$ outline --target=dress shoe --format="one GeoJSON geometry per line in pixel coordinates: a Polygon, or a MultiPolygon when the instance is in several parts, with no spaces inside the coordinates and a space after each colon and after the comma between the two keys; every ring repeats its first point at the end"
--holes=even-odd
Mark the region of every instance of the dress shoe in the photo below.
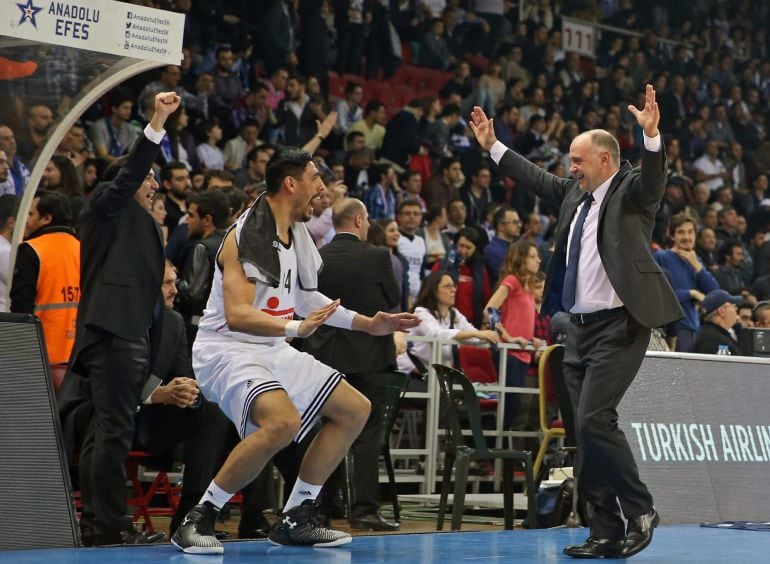
{"type": "Polygon", "coordinates": [[[379,511],[376,511],[371,513],[365,514],[350,520],[350,525],[352,529],[361,530],[388,531],[394,531],[400,529],[400,524],[391,522],[384,519],[379,511]]]}
{"type": "Polygon", "coordinates": [[[660,521],[659,513],[653,508],[650,512],[639,517],[633,518],[628,521],[626,541],[622,553],[624,557],[630,557],[638,553],[647,547],[651,543],[653,534],[653,529],[659,525],[660,521]]]}
{"type": "Polygon", "coordinates": [[[564,554],[576,558],[621,558],[624,545],[623,540],[614,540],[594,537],[590,537],[581,545],[575,545],[569,546],[563,549],[564,554]]]}
{"type": "Polygon", "coordinates": [[[100,546],[129,545],[141,545],[162,543],[168,541],[167,536],[163,533],[157,532],[153,533],[147,532],[141,532],[132,527],[116,533],[108,535],[95,535],[93,538],[93,546],[100,546]]]}
{"type": "Polygon", "coordinates": [[[253,522],[246,522],[242,519],[239,525],[238,532],[238,539],[262,539],[267,538],[271,530],[271,526],[265,516],[260,514],[253,522]]]}

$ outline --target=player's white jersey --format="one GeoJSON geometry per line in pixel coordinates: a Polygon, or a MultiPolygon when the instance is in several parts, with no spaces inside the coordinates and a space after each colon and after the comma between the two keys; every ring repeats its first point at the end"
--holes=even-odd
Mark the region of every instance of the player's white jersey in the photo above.
{"type": "MultiPolygon", "coordinates": [[[[277,246],[280,263],[280,283],[275,287],[257,281],[253,307],[271,316],[286,319],[292,319],[294,314],[296,292],[299,291],[297,287],[297,262],[294,244],[287,246],[279,242],[277,246]]],[[[230,330],[227,324],[224,307],[223,288],[223,277],[221,269],[217,266],[215,270],[212,287],[204,314],[200,322],[197,339],[206,338],[206,331],[212,331],[221,336],[227,336],[240,341],[265,344],[272,344],[286,340],[284,336],[273,337],[265,336],[258,336],[230,330]]]]}

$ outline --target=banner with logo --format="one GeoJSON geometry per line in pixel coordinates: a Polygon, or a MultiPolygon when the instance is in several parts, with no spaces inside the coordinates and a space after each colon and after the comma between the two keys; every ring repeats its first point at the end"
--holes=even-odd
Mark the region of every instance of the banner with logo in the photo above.
{"type": "Polygon", "coordinates": [[[770,364],[766,359],[702,357],[695,355],[669,355],[658,353],[646,358],[640,371],[619,407],[620,425],[629,440],[642,476],[653,494],[657,508],[665,523],[694,523],[731,520],[770,521],[770,370],[770,364]]]}
{"type": "Polygon", "coordinates": [[[77,2],[42,0],[0,0],[0,35],[145,60],[151,60],[169,64],[177,64],[181,61],[185,16],[181,14],[109,0],[84,0],[77,2]]]}

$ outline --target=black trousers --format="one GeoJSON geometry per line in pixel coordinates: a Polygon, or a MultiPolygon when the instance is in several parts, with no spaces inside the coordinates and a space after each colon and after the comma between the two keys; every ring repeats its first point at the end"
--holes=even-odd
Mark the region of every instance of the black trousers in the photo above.
{"type": "Polygon", "coordinates": [[[571,322],[568,329],[564,362],[564,375],[575,411],[578,451],[576,465],[579,493],[587,503],[588,514],[592,536],[614,539],[624,539],[625,529],[620,509],[626,518],[637,517],[650,511],[653,503],[652,496],[640,478],[635,460],[625,435],[618,426],[618,405],[640,368],[650,337],[650,331],[626,313],[620,316],[581,326],[571,322]]]}
{"type": "MultiPolygon", "coordinates": [[[[379,489],[379,455],[383,437],[384,409],[387,398],[387,387],[384,382],[385,373],[359,373],[355,374],[346,374],[346,381],[371,401],[371,411],[365,426],[350,448],[353,464],[353,474],[351,481],[352,500],[350,519],[356,519],[376,511],[380,508],[379,489]]],[[[327,484],[335,488],[343,487],[338,478],[343,474],[336,471],[327,484]]]]}
{"type": "Polygon", "coordinates": [[[78,356],[78,371],[85,381],[84,391],[93,408],[93,415],[85,435],[80,454],[79,476],[83,501],[83,526],[90,526],[101,542],[117,541],[117,533],[132,526],[131,520],[126,514],[126,486],[125,463],[134,438],[134,419],[141,391],[149,373],[150,360],[149,339],[147,335],[136,341],[127,341],[114,336],[105,335],[85,348],[78,356]]]}

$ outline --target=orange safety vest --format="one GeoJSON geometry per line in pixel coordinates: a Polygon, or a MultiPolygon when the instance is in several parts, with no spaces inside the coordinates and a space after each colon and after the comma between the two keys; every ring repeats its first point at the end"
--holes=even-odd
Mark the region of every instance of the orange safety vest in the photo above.
{"type": "Polygon", "coordinates": [[[35,313],[41,321],[50,364],[68,363],[75,340],[77,312],[80,296],[80,241],[70,233],[58,232],[41,235],[26,241],[37,253],[40,263],[40,268],[37,282],[35,304],[35,313]]]}

